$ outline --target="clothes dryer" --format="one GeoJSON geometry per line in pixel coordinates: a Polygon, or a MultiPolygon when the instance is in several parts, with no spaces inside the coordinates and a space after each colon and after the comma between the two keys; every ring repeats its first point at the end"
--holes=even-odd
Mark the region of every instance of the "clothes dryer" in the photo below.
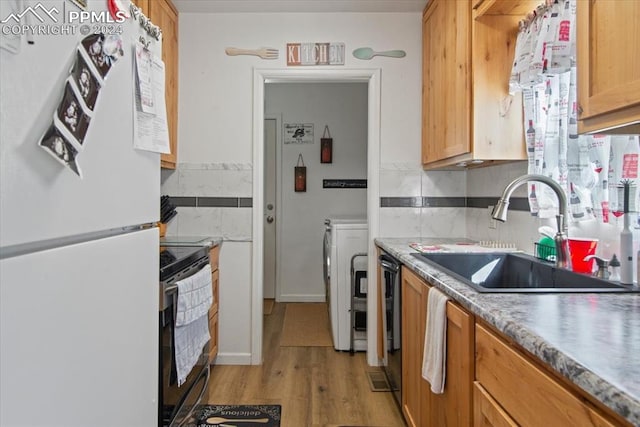
{"type": "MultiPolygon", "coordinates": [[[[336,350],[348,351],[351,347],[351,306],[352,302],[351,289],[351,260],[354,254],[368,252],[368,226],[365,218],[330,218],[325,220],[325,232],[323,246],[323,268],[327,302],[334,346],[336,350]]],[[[354,340],[354,351],[367,351],[366,332],[357,334],[354,340]]],[[[367,271],[366,256],[355,259],[355,269],[367,271]]],[[[366,282],[360,284],[360,289],[366,288],[366,282]]]]}

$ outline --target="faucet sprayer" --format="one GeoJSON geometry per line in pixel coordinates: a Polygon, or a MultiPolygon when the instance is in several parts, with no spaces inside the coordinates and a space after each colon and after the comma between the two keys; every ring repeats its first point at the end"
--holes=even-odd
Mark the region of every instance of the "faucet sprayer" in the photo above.
{"type": "Polygon", "coordinates": [[[506,222],[509,200],[515,189],[525,182],[532,181],[540,182],[549,186],[555,193],[559,202],[559,212],[556,217],[557,223],[557,232],[554,239],[556,250],[556,267],[563,268],[571,270],[571,264],[568,241],[568,231],[569,215],[567,209],[567,199],[564,191],[557,182],[547,176],[535,174],[527,174],[514,179],[504,190],[502,195],[495,206],[492,213],[492,218],[502,222],[506,222]]]}

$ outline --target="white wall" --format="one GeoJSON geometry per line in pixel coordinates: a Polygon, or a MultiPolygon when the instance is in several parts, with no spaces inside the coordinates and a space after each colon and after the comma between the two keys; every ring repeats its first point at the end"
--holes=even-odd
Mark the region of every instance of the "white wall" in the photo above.
{"type": "Polygon", "coordinates": [[[421,61],[421,13],[412,13],[272,14],[185,14],[180,15],[179,53],[180,57],[179,112],[179,161],[189,163],[218,162],[251,162],[252,76],[253,68],[286,68],[285,46],[287,42],[345,42],[347,52],[344,66],[324,67],[338,69],[382,68],[382,90],[381,157],[383,162],[410,162],[416,165],[420,163],[421,61]],[[224,53],[225,47],[257,47],[262,46],[274,47],[281,51],[278,60],[265,60],[251,56],[230,57],[224,53]],[[376,57],[369,61],[356,60],[350,53],[360,46],[370,46],[376,49],[404,49],[407,53],[406,58],[398,59],[376,57]]]}
{"type": "MultiPolygon", "coordinates": [[[[223,190],[226,196],[246,197],[246,176],[250,176],[252,165],[253,69],[286,69],[285,47],[287,42],[344,42],[347,53],[344,66],[321,67],[325,69],[381,69],[381,164],[403,164],[415,171],[420,171],[421,106],[421,13],[263,14],[205,14],[181,13],[179,25],[179,84],[178,171],[163,173],[162,194],[193,196],[192,192],[199,192],[201,196],[218,197],[223,190]],[[265,60],[251,56],[230,57],[223,52],[226,47],[256,48],[263,45],[280,49],[280,57],[276,60],[265,60]],[[351,54],[354,48],[368,46],[376,50],[403,49],[408,55],[401,59],[377,57],[369,61],[356,60],[351,54]],[[238,194],[233,195],[233,188],[224,183],[238,183],[238,194]]],[[[221,309],[220,363],[249,363],[250,359],[243,356],[251,353],[251,332],[242,323],[251,318],[251,252],[245,252],[245,243],[234,242],[234,255],[245,254],[241,258],[224,256],[231,246],[225,241],[221,254],[221,309]],[[227,300],[232,300],[230,311],[223,308],[227,300]]],[[[180,208],[178,218],[169,226],[168,233],[210,234],[219,229],[219,234],[235,240],[251,241],[251,208],[180,208]],[[237,221],[233,216],[236,212],[240,216],[237,221]]],[[[309,245],[322,245],[320,240],[309,245]]]]}
{"type": "Polygon", "coordinates": [[[284,123],[312,123],[314,127],[314,144],[285,144],[278,140],[278,148],[281,152],[282,160],[280,171],[282,178],[281,205],[275,207],[279,213],[277,227],[280,238],[278,293],[278,301],[325,301],[325,292],[322,273],[322,242],[324,231],[324,218],[336,216],[358,216],[366,218],[367,204],[367,189],[323,189],[322,179],[367,179],[367,109],[368,87],[366,83],[285,83],[280,84],[267,84],[265,90],[265,108],[268,115],[279,115],[284,123]],[[320,162],[320,139],[324,132],[325,125],[329,126],[330,135],[333,139],[333,158],[330,164],[320,162]],[[299,154],[303,155],[307,176],[306,192],[294,192],[294,170],[299,154]]]}

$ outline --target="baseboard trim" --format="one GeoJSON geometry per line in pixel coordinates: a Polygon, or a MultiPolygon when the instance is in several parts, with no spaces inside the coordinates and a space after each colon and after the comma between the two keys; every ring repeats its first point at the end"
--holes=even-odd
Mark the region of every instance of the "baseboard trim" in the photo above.
{"type": "Polygon", "coordinates": [[[281,295],[277,301],[280,302],[326,302],[326,298],[324,294],[320,295],[307,295],[289,294],[287,295],[281,295]]]}
{"type": "Polygon", "coordinates": [[[251,365],[251,353],[218,353],[216,358],[214,364],[219,365],[251,365]]]}

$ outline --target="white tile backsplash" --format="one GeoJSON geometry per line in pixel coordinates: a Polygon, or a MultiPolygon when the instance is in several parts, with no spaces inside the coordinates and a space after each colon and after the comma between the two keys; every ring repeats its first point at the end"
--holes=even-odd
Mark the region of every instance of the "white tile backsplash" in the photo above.
{"type": "Polygon", "coordinates": [[[422,172],[418,170],[380,170],[380,197],[412,197],[421,196],[422,178],[422,172]]]}
{"type": "Polygon", "coordinates": [[[467,232],[465,208],[422,208],[421,213],[421,237],[465,237],[467,232]]]}
{"type": "Polygon", "coordinates": [[[421,208],[381,208],[379,217],[380,237],[419,237],[421,230],[421,208]]]}
{"type": "MultiPolygon", "coordinates": [[[[252,197],[252,165],[248,163],[180,163],[175,171],[163,171],[161,184],[162,194],[168,194],[172,196],[195,197],[252,197]]],[[[179,207],[177,216],[168,224],[167,235],[205,235],[220,236],[229,240],[251,241],[252,232],[252,208],[184,207],[179,207]]]]}
{"type": "Polygon", "coordinates": [[[217,170],[187,169],[181,169],[179,172],[179,182],[178,191],[180,196],[216,196],[221,195],[223,175],[223,171],[217,170]]]}
{"type": "Polygon", "coordinates": [[[479,241],[483,240],[500,242],[513,244],[518,248],[528,253],[532,253],[534,249],[534,243],[538,241],[540,237],[538,231],[539,226],[546,223],[532,216],[529,212],[521,211],[510,211],[507,222],[496,222],[496,229],[489,228],[490,220],[490,211],[487,209],[473,208],[467,208],[466,214],[468,238],[479,241]]]}
{"type": "Polygon", "coordinates": [[[252,190],[253,180],[252,178],[253,170],[235,170],[231,169],[227,170],[219,171],[221,177],[220,197],[252,197],[252,190]]]}
{"type": "Polygon", "coordinates": [[[178,213],[176,217],[177,222],[174,233],[170,223],[166,233],[172,235],[202,235],[221,236],[221,213],[220,208],[206,208],[184,207],[177,207],[178,213]]]}
{"type": "MultiPolygon", "coordinates": [[[[507,185],[514,179],[527,173],[527,161],[520,161],[518,162],[508,163],[488,167],[472,169],[468,170],[467,183],[467,197],[473,197],[500,196],[507,185]]],[[[513,197],[527,197],[526,186],[524,184],[514,192],[513,197]]]]}
{"type": "Polygon", "coordinates": [[[252,208],[216,208],[221,211],[221,235],[226,240],[241,240],[239,241],[251,240],[252,236],[252,208]]]}
{"type": "Polygon", "coordinates": [[[467,187],[467,171],[424,171],[422,175],[422,196],[429,197],[463,197],[466,195],[467,187]]]}

